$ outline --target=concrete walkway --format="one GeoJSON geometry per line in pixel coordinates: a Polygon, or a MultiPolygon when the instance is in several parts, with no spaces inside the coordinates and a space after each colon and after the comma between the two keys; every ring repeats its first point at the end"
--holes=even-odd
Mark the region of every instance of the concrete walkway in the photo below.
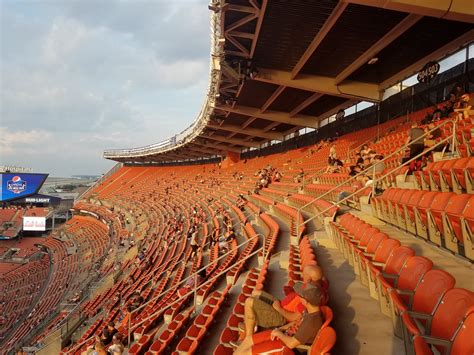
{"type": "Polygon", "coordinates": [[[315,248],[318,261],[330,283],[330,296],[329,305],[335,314],[332,326],[337,332],[337,342],[331,353],[345,355],[359,354],[396,355],[405,353],[403,341],[394,337],[391,320],[380,312],[379,303],[370,297],[368,289],[361,284],[341,252],[337,249],[320,246],[315,248]]]}

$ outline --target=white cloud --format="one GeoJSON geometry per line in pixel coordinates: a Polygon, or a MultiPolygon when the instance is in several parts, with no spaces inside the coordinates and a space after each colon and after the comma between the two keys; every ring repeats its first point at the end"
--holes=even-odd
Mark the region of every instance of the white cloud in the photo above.
{"type": "MultiPolygon", "coordinates": [[[[200,109],[207,85],[209,45],[209,20],[206,0],[183,0],[168,2],[151,0],[131,1],[102,1],[80,0],[44,2],[21,2],[5,0],[1,2],[0,85],[0,125],[11,138],[31,137],[31,133],[49,134],[49,138],[55,144],[38,146],[34,152],[29,150],[30,143],[23,143],[21,159],[28,163],[42,154],[43,170],[80,172],[93,167],[107,167],[111,164],[101,158],[103,148],[121,148],[153,143],[169,137],[187,127],[195,118],[200,109]],[[60,161],[57,155],[66,152],[77,159],[60,161]]],[[[16,151],[10,149],[8,159],[14,159],[16,151]]],[[[99,173],[104,171],[88,171],[86,173],[99,173]]]]}
{"type": "Polygon", "coordinates": [[[23,150],[27,150],[38,151],[37,146],[50,140],[52,136],[51,132],[49,132],[42,130],[27,130],[29,131],[22,130],[12,131],[5,127],[0,127],[0,136],[2,137],[0,140],[0,150],[2,153],[2,155],[9,155],[25,151],[23,150]]]}

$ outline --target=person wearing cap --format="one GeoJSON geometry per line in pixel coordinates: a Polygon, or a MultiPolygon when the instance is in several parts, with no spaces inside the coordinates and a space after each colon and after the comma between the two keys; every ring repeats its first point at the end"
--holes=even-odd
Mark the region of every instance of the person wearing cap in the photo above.
{"type": "MultiPolygon", "coordinates": [[[[244,334],[244,338],[251,338],[255,330],[256,326],[263,328],[273,328],[283,326],[289,322],[298,321],[301,317],[306,307],[301,303],[301,298],[292,287],[286,286],[284,289],[286,296],[280,301],[267,292],[261,290],[257,290],[253,292],[251,297],[247,298],[244,305],[244,320],[243,324],[239,325],[244,334]]],[[[321,268],[317,265],[308,265],[303,268],[302,276],[303,282],[296,283],[295,287],[299,284],[303,286],[310,284],[319,285],[323,291],[322,303],[324,304],[327,300],[327,293],[328,283],[323,278],[323,274],[321,268]]]]}
{"type": "Polygon", "coordinates": [[[301,297],[301,303],[306,307],[300,320],[294,321],[280,328],[270,329],[254,334],[250,337],[246,337],[234,352],[234,355],[257,354],[267,353],[276,354],[291,354],[291,349],[303,344],[312,344],[317,334],[323,323],[323,319],[320,307],[321,302],[324,296],[324,290],[317,284],[309,284],[297,283],[294,287],[295,292],[301,297]]]}

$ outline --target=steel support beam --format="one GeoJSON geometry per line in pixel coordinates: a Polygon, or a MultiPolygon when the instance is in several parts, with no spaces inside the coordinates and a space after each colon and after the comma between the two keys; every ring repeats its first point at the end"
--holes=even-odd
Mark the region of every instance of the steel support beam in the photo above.
{"type": "Polygon", "coordinates": [[[259,147],[260,143],[255,142],[251,142],[239,139],[223,137],[224,136],[208,135],[201,135],[200,137],[204,138],[204,139],[208,140],[208,139],[231,144],[239,146],[248,147],[259,147]]]}
{"type": "Polygon", "coordinates": [[[335,77],[335,84],[339,84],[347,78],[353,73],[377,55],[380,51],[386,47],[404,33],[421,19],[424,17],[420,15],[410,14],[405,18],[396,26],[374,44],[368,49],[358,58],[351,64],[335,77]]]}
{"type": "Polygon", "coordinates": [[[211,128],[228,131],[230,132],[242,134],[264,138],[274,140],[282,140],[282,136],[278,133],[274,133],[266,132],[262,130],[253,128],[243,128],[239,126],[224,124],[220,125],[216,124],[208,124],[207,126],[211,128]]]}
{"type": "Polygon", "coordinates": [[[259,109],[251,107],[241,106],[229,107],[231,106],[219,106],[219,109],[226,111],[232,112],[237,114],[264,119],[270,121],[294,125],[302,127],[311,127],[316,128],[317,124],[315,118],[311,116],[298,115],[291,117],[288,113],[279,111],[271,111],[261,112],[259,109]]]}
{"type": "Polygon", "coordinates": [[[241,149],[229,147],[229,146],[216,143],[198,141],[194,141],[193,144],[207,148],[212,148],[221,151],[225,152],[226,151],[231,151],[236,153],[240,153],[241,151],[241,149]]]}
{"type": "Polygon", "coordinates": [[[318,47],[335,24],[346,8],[348,4],[343,2],[339,2],[333,10],[306,50],[302,56],[296,64],[291,73],[291,79],[294,79],[299,73],[309,59],[313,54],[318,47]]]}
{"type": "Polygon", "coordinates": [[[309,97],[296,107],[289,113],[290,117],[293,117],[300,112],[323,96],[323,94],[319,93],[315,93],[309,97]]]}
{"type": "Polygon", "coordinates": [[[377,84],[351,81],[345,81],[338,85],[335,84],[335,78],[316,75],[301,74],[295,79],[291,79],[291,73],[287,71],[259,68],[259,75],[254,79],[263,82],[314,92],[353,99],[366,100],[366,101],[379,102],[379,88],[377,84]]]}
{"type": "Polygon", "coordinates": [[[451,41],[444,46],[438,49],[414,63],[395,75],[387,79],[380,84],[380,89],[385,89],[392,86],[398,82],[414,74],[420,70],[426,63],[432,60],[438,60],[447,55],[447,53],[451,53],[468,44],[472,42],[474,38],[474,29],[467,32],[463,35],[451,41]]]}
{"type": "Polygon", "coordinates": [[[474,23],[474,3],[470,0],[341,0],[347,3],[351,3],[375,7],[421,15],[458,21],[472,23],[474,23]]]}

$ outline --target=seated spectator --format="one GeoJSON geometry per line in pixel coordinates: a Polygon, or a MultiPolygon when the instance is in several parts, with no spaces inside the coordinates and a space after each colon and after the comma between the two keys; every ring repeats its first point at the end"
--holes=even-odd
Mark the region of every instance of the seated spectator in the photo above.
{"type": "Polygon", "coordinates": [[[329,166],[330,165],[333,165],[334,162],[337,158],[337,154],[335,144],[331,145],[329,152],[328,161],[329,166]]]}
{"type": "Polygon", "coordinates": [[[315,338],[324,321],[320,308],[321,301],[323,297],[324,292],[319,285],[307,284],[306,286],[300,283],[295,286],[295,291],[300,298],[305,310],[299,319],[295,320],[283,327],[266,330],[245,338],[235,351],[235,355],[249,354],[276,353],[284,354],[288,349],[292,349],[302,344],[311,344],[315,338]]]}
{"type": "MultiPolygon", "coordinates": [[[[264,328],[271,328],[283,326],[288,322],[296,321],[301,318],[301,314],[304,309],[300,298],[291,287],[287,286],[284,291],[286,295],[281,302],[267,292],[258,290],[253,292],[251,297],[247,298],[245,302],[244,315],[244,324],[240,326],[245,329],[245,338],[251,338],[256,326],[264,328]]],[[[323,278],[321,267],[314,265],[308,265],[303,270],[302,276],[304,285],[312,284],[320,286],[324,292],[327,291],[328,286],[327,282],[323,278]]],[[[324,303],[327,298],[326,292],[322,301],[324,303]]]]}
{"type": "Polygon", "coordinates": [[[113,322],[109,322],[104,330],[107,329],[108,331],[108,337],[103,338],[103,341],[105,345],[106,345],[110,344],[114,336],[118,331],[115,327],[114,323],[113,322]]]}
{"type": "Polygon", "coordinates": [[[303,181],[305,174],[303,168],[300,168],[300,170],[298,174],[294,177],[294,182],[297,183],[301,183],[303,181]]]}
{"type": "Polygon", "coordinates": [[[385,163],[381,161],[385,158],[381,155],[375,155],[373,160],[372,162],[376,174],[382,174],[385,169],[385,163]]]}
{"type": "Polygon", "coordinates": [[[144,300],[145,299],[141,296],[139,291],[136,291],[135,297],[134,298],[132,302],[132,304],[133,308],[137,308],[141,306],[143,304],[144,300]]]}
{"type": "Polygon", "coordinates": [[[241,193],[238,198],[236,203],[238,208],[242,211],[244,211],[244,208],[247,203],[247,201],[241,193]]]}
{"type": "Polygon", "coordinates": [[[361,172],[362,170],[360,166],[358,165],[353,165],[348,168],[348,173],[350,176],[354,176],[361,172]]]}
{"type": "Polygon", "coordinates": [[[124,316],[122,320],[121,321],[120,326],[121,328],[128,329],[128,324],[131,317],[131,313],[133,310],[133,309],[132,305],[128,305],[124,316]]]}
{"type": "Polygon", "coordinates": [[[280,171],[276,170],[275,171],[273,175],[272,181],[275,182],[280,182],[280,181],[282,177],[282,173],[280,171]]]}
{"type": "Polygon", "coordinates": [[[455,95],[456,99],[460,99],[466,93],[462,85],[458,84],[459,85],[456,85],[451,93],[455,95]]]}
{"type": "Polygon", "coordinates": [[[455,98],[454,97],[454,101],[448,101],[443,107],[441,113],[441,118],[448,118],[454,111],[455,98]]]}
{"type": "Polygon", "coordinates": [[[225,235],[219,238],[219,251],[221,251],[226,252],[230,250],[230,245],[233,239],[235,239],[235,234],[233,231],[233,229],[228,229],[225,235]]]}
{"type": "Polygon", "coordinates": [[[368,179],[365,181],[362,179],[358,180],[357,178],[352,181],[351,185],[351,189],[341,191],[338,197],[338,202],[340,202],[344,200],[353,194],[360,189],[365,186],[366,182],[368,179]]]}
{"type": "Polygon", "coordinates": [[[457,114],[456,118],[460,120],[464,119],[468,119],[470,115],[469,114],[470,109],[471,110],[472,106],[470,103],[470,98],[469,94],[465,94],[460,97],[460,99],[457,103],[454,108],[454,112],[458,113],[457,114]]]}
{"type": "Polygon", "coordinates": [[[123,354],[124,350],[124,346],[122,340],[122,336],[119,332],[112,337],[112,345],[108,348],[107,353],[110,355],[119,355],[123,354]]]}
{"type": "Polygon", "coordinates": [[[95,343],[92,347],[88,349],[87,354],[88,355],[107,355],[107,354],[104,343],[103,342],[99,336],[96,336],[95,339],[95,343]]]}
{"type": "Polygon", "coordinates": [[[195,258],[194,257],[199,247],[198,234],[198,228],[196,228],[193,232],[191,238],[190,244],[192,252],[191,254],[191,258],[195,258]]]}
{"type": "Polygon", "coordinates": [[[180,298],[189,292],[196,286],[200,284],[205,280],[206,274],[206,269],[199,271],[196,276],[196,277],[192,276],[187,279],[183,286],[178,290],[178,294],[180,298]]]}

